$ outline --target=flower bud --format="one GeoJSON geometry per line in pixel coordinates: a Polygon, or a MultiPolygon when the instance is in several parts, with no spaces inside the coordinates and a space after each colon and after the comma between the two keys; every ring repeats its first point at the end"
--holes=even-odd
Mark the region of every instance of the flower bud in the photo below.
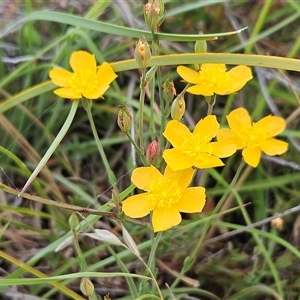
{"type": "Polygon", "coordinates": [[[194,52],[197,53],[206,53],[207,51],[207,44],[206,40],[199,40],[197,41],[196,42],[194,48],[194,52]]]}
{"type": "Polygon", "coordinates": [[[272,227],[277,229],[280,230],[283,228],[284,222],[282,218],[278,217],[279,218],[274,219],[271,221],[271,225],[272,227]]]}
{"type": "Polygon", "coordinates": [[[76,228],[79,224],[79,220],[76,214],[76,213],[73,212],[69,218],[68,223],[69,221],[69,225],[72,231],[75,231],[76,228]]]}
{"type": "Polygon", "coordinates": [[[176,94],[176,89],[175,89],[173,81],[169,79],[168,78],[162,86],[162,91],[163,99],[167,102],[171,102],[176,94]]]}
{"type": "Polygon", "coordinates": [[[182,95],[178,95],[175,99],[172,104],[171,111],[171,116],[173,120],[177,120],[180,121],[183,116],[185,112],[185,101],[183,96],[182,95]]]}
{"type": "Polygon", "coordinates": [[[158,157],[158,144],[156,140],[153,140],[149,145],[146,151],[146,159],[149,164],[154,165],[155,165],[158,157]]]}
{"type": "Polygon", "coordinates": [[[124,105],[120,105],[120,109],[118,114],[117,123],[122,132],[129,132],[131,128],[132,122],[132,117],[130,112],[128,108],[124,105]]]}
{"type": "Polygon", "coordinates": [[[147,68],[147,67],[149,64],[151,57],[151,51],[149,45],[146,40],[145,37],[142,36],[136,46],[134,56],[137,63],[140,68],[147,68]]]}
{"type": "Polygon", "coordinates": [[[147,4],[145,5],[144,6],[144,15],[145,21],[150,30],[154,32],[156,29],[156,27],[161,25],[164,19],[164,5],[163,0],[149,0],[147,4]]]}
{"type": "Polygon", "coordinates": [[[83,295],[87,296],[91,296],[94,292],[94,286],[91,281],[87,278],[83,277],[81,280],[80,285],[80,289],[83,294],[83,295]]]}
{"type": "MultiPolygon", "coordinates": [[[[196,42],[194,48],[194,52],[197,53],[206,53],[207,51],[207,44],[206,40],[199,40],[197,41],[196,42]]],[[[200,70],[201,66],[202,65],[196,64],[195,65],[195,70],[198,71],[200,70]]],[[[202,32],[198,33],[201,34],[202,34],[202,32]]]]}

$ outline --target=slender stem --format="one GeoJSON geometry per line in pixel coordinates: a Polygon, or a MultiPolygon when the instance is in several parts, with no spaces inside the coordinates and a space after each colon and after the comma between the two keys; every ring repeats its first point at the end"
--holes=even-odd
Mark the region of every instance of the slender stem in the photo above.
{"type": "MultiPolygon", "coordinates": [[[[200,237],[189,259],[184,267],[181,271],[178,277],[177,277],[172,285],[173,289],[178,283],[183,274],[185,273],[191,268],[195,261],[195,259],[200,250],[207,232],[209,228],[211,223],[211,219],[206,223],[205,224],[200,237]]],[[[242,161],[237,171],[228,188],[216,206],[211,214],[212,215],[213,215],[218,212],[218,211],[223,204],[225,200],[226,200],[228,195],[233,189],[238,179],[244,165],[244,161],[242,161]]]]}
{"type": "MultiPolygon", "coordinates": [[[[284,294],[282,288],[282,283],[278,275],[278,272],[275,267],[270,256],[269,252],[266,248],[256,232],[252,232],[253,237],[263,254],[270,269],[276,284],[278,292],[282,298],[284,294]]],[[[243,205],[242,201],[239,195],[234,191],[233,192],[235,193],[235,197],[243,215],[245,221],[248,226],[252,224],[252,222],[247,211],[243,205]]]]}
{"type": "Polygon", "coordinates": [[[106,156],[100,139],[97,132],[93,118],[91,111],[92,104],[92,100],[84,99],[83,98],[83,103],[88,115],[88,117],[91,127],[96,143],[99,152],[102,160],[104,164],[106,171],[108,175],[109,182],[114,188],[117,192],[117,180],[114,174],[111,169],[108,161],[106,156]]]}
{"type": "MultiPolygon", "coordinates": [[[[78,256],[78,260],[80,268],[82,272],[87,272],[88,270],[88,268],[84,257],[81,251],[81,249],[78,242],[78,236],[76,232],[74,231],[73,230],[74,240],[74,245],[78,256]]],[[[90,294],[89,296],[89,300],[97,300],[98,298],[94,291],[91,296],[90,294]]],[[[87,279],[89,279],[88,277],[87,279]]]]}
{"type": "Polygon", "coordinates": [[[161,298],[162,300],[163,298],[160,289],[154,275],[153,274],[152,270],[155,270],[155,255],[159,242],[161,238],[162,232],[159,232],[156,236],[154,240],[153,247],[152,245],[151,250],[148,261],[148,265],[141,257],[139,257],[140,259],[143,263],[153,279],[158,291],[161,298]]]}
{"type": "Polygon", "coordinates": [[[216,94],[214,94],[214,95],[210,97],[206,97],[206,100],[208,104],[208,108],[207,115],[211,115],[213,110],[213,107],[216,101],[216,94]]]}
{"type": "Polygon", "coordinates": [[[139,258],[144,265],[148,271],[153,280],[158,292],[161,299],[163,299],[163,296],[160,289],[156,279],[154,275],[151,270],[146,263],[140,256],[139,258]]]}
{"type": "Polygon", "coordinates": [[[142,153],[144,153],[144,148],[143,129],[143,119],[144,109],[145,93],[146,79],[145,81],[146,69],[141,69],[142,74],[141,77],[141,83],[140,87],[141,89],[139,103],[139,113],[138,111],[139,118],[138,122],[139,130],[139,137],[140,147],[139,147],[142,153]]]}
{"type": "Polygon", "coordinates": [[[140,157],[144,166],[148,166],[150,164],[148,164],[144,153],[143,152],[138,146],[134,140],[129,132],[125,132],[125,133],[130,141],[134,147],[136,151],[140,157]]]}

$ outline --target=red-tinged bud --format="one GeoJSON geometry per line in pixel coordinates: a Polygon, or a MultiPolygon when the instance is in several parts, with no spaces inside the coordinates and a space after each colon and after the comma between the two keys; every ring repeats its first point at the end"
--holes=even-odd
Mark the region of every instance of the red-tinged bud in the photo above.
{"type": "Polygon", "coordinates": [[[144,69],[147,68],[151,59],[151,51],[149,45],[146,40],[145,37],[142,36],[136,46],[135,51],[134,57],[137,62],[139,67],[144,69]]]}
{"type": "Polygon", "coordinates": [[[155,165],[158,157],[158,144],[156,140],[153,140],[149,145],[146,151],[146,159],[149,164],[154,165],[155,165]]]}
{"type": "Polygon", "coordinates": [[[117,123],[120,129],[124,132],[129,132],[131,128],[132,122],[132,117],[129,109],[124,105],[120,105],[120,110],[118,114],[117,123]]]}
{"type": "Polygon", "coordinates": [[[94,286],[92,282],[87,278],[83,277],[81,280],[80,285],[80,289],[82,293],[86,296],[91,296],[94,292],[94,286]]]}
{"type": "Polygon", "coordinates": [[[176,90],[173,81],[169,79],[168,78],[162,86],[163,91],[162,92],[163,97],[166,102],[171,102],[176,94],[176,90]]]}
{"type": "Polygon", "coordinates": [[[185,112],[185,101],[183,96],[182,95],[178,95],[175,99],[172,104],[171,111],[171,116],[173,120],[178,120],[179,122],[182,118],[185,112]]]}

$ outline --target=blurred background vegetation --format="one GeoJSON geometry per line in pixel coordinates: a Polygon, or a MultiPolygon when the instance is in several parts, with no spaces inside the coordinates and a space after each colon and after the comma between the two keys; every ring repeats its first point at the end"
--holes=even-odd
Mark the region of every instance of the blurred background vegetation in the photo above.
{"type": "MultiPolygon", "coordinates": [[[[31,173],[49,147],[65,121],[71,106],[71,101],[59,99],[52,92],[53,86],[39,86],[38,92],[26,101],[14,102],[14,96],[25,91],[27,96],[33,86],[49,81],[48,72],[56,64],[69,70],[69,57],[74,50],[83,49],[93,53],[99,63],[104,61],[113,62],[132,58],[137,40],[127,36],[106,34],[79,26],[75,27],[64,23],[63,16],[56,22],[39,19],[38,13],[44,10],[63,13],[136,29],[147,30],[143,17],[143,1],[124,0],[104,1],[62,0],[32,1],[3,0],[0,4],[0,142],[0,174],[2,183],[20,191],[31,173]],[[35,12],[36,21],[26,21],[35,12]]],[[[292,300],[300,299],[300,266],[299,262],[300,232],[300,218],[292,213],[283,219],[282,229],[267,223],[257,231],[273,264],[271,269],[250,232],[212,243],[204,243],[193,266],[182,280],[172,286],[201,233],[202,225],[197,225],[198,216],[186,216],[185,224],[192,224],[184,229],[173,229],[164,234],[157,252],[157,279],[166,299],[281,299],[292,300]],[[164,284],[171,286],[170,291],[164,284]]],[[[299,196],[300,169],[299,158],[299,100],[300,78],[297,72],[254,67],[254,79],[236,95],[218,97],[214,112],[222,124],[226,124],[225,116],[231,109],[242,106],[249,110],[254,121],[269,114],[279,115],[289,120],[287,128],[281,138],[290,142],[289,151],[279,159],[264,158],[258,168],[245,173],[237,188],[248,210],[253,222],[262,220],[274,214],[300,205],[299,196]]],[[[248,27],[240,33],[208,42],[208,52],[221,53],[249,53],[295,58],[300,59],[300,3],[296,1],[204,1],[169,1],[165,0],[166,18],[160,28],[161,32],[182,34],[213,33],[232,31],[248,27]]],[[[79,272],[76,254],[71,245],[58,253],[53,252],[60,238],[69,231],[69,211],[40,204],[0,191],[0,249],[20,262],[25,262],[48,276],[79,272]]],[[[47,164],[27,192],[66,203],[95,208],[103,207],[111,197],[111,190],[91,132],[84,108],[80,107],[68,133],[47,164]]],[[[129,141],[117,126],[116,119],[120,104],[128,103],[136,113],[139,96],[139,70],[118,73],[118,77],[105,95],[105,101],[100,100],[93,103],[93,116],[111,166],[119,180],[118,187],[121,192],[130,185],[130,172],[133,166],[129,141]]],[[[0,287],[0,299],[69,299],[59,288],[44,284],[20,286],[23,277],[33,277],[15,263],[0,256],[0,276],[15,279],[18,286],[0,287]]],[[[119,247],[109,248],[104,244],[82,238],[80,243],[90,271],[107,272],[120,271],[115,252],[131,273],[143,274],[144,268],[132,255],[119,247]]],[[[226,161],[226,167],[208,171],[206,178],[199,176],[195,179],[207,188],[208,199],[205,213],[209,214],[227,188],[221,181],[231,182],[241,158],[239,153],[226,161]]],[[[93,278],[96,292],[103,297],[108,294],[113,299],[133,299],[123,277],[109,278],[93,278]]],[[[212,222],[207,239],[214,237],[245,224],[244,217],[237,211],[212,222]]],[[[186,123],[191,126],[207,114],[206,102],[199,96],[187,95],[186,123]]],[[[125,223],[146,260],[151,248],[150,235],[146,228],[125,223]]],[[[160,54],[187,53],[194,51],[194,42],[181,43],[162,41],[160,54]]],[[[94,228],[102,228],[120,234],[119,225],[110,219],[95,216],[89,219],[94,228]]],[[[162,67],[163,82],[167,77],[173,79],[178,93],[185,87],[176,73],[176,66],[162,67]]],[[[62,283],[80,295],[79,280],[69,279],[62,283]]],[[[141,288],[150,293],[151,285],[147,284],[141,288]]],[[[227,208],[237,205],[229,199],[227,208]]],[[[146,109],[146,124],[150,116],[146,109]]]]}

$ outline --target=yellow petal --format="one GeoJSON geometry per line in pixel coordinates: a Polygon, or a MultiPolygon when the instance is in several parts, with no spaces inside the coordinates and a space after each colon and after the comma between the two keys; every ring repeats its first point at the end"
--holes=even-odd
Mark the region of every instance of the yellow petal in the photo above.
{"type": "Polygon", "coordinates": [[[83,92],[83,96],[88,99],[97,99],[103,96],[103,95],[109,87],[109,85],[105,86],[101,85],[96,89],[92,90],[87,90],[83,92]]]}
{"type": "Polygon", "coordinates": [[[187,156],[179,150],[175,148],[171,149],[168,149],[163,152],[163,157],[166,162],[169,166],[169,167],[175,171],[179,170],[183,170],[192,167],[194,164],[194,160],[187,156]]]}
{"type": "Polygon", "coordinates": [[[250,68],[246,66],[241,65],[231,69],[228,73],[229,77],[230,75],[232,85],[231,86],[229,89],[227,94],[235,93],[236,92],[242,88],[247,82],[253,78],[252,75],[251,69],[250,68]]]}
{"type": "Polygon", "coordinates": [[[269,116],[271,115],[268,116],[261,119],[261,120],[254,124],[254,127],[258,127],[261,128],[262,131],[267,133],[269,135],[266,137],[273,137],[281,133],[285,128],[285,121],[283,118],[275,116],[269,116]]]}
{"type": "Polygon", "coordinates": [[[99,68],[97,74],[98,77],[100,82],[101,82],[101,85],[108,86],[109,86],[112,81],[116,78],[117,78],[117,76],[112,67],[106,62],[104,62],[99,68]]]}
{"type": "Polygon", "coordinates": [[[164,208],[155,208],[153,212],[152,219],[152,223],[154,231],[155,232],[168,230],[174,226],[178,225],[181,221],[181,216],[179,212],[173,208],[168,209],[164,208]]]}
{"type": "Polygon", "coordinates": [[[70,64],[72,69],[75,73],[79,72],[83,70],[87,70],[91,72],[91,74],[96,74],[96,61],[94,55],[91,54],[85,51],[75,51],[77,52],[73,52],[70,59],[70,64]]]}
{"type": "Polygon", "coordinates": [[[128,198],[122,202],[122,209],[124,213],[128,216],[132,218],[140,218],[145,216],[148,215],[153,208],[151,205],[150,201],[148,201],[146,195],[148,193],[143,193],[141,194],[135,195],[128,198]]]}
{"type": "Polygon", "coordinates": [[[207,136],[211,137],[211,139],[216,136],[217,133],[220,126],[219,123],[218,123],[215,115],[209,115],[199,121],[196,125],[193,132],[194,134],[198,134],[207,136]]]}
{"type": "Polygon", "coordinates": [[[190,83],[197,84],[199,81],[199,73],[194,70],[192,70],[184,66],[178,66],[177,68],[177,72],[185,81],[190,83]]]}
{"type": "Polygon", "coordinates": [[[140,189],[147,191],[153,181],[161,179],[163,176],[154,166],[151,166],[147,167],[141,167],[134,169],[134,170],[131,177],[131,181],[140,189]]]}
{"type": "Polygon", "coordinates": [[[201,71],[204,73],[208,74],[212,74],[212,75],[217,72],[218,73],[224,73],[225,76],[226,69],[226,65],[224,64],[217,64],[211,63],[201,64],[201,71]]]}
{"type": "Polygon", "coordinates": [[[173,171],[167,164],[164,174],[164,175],[169,178],[173,181],[177,181],[181,189],[183,190],[187,188],[191,182],[195,171],[191,168],[186,169],[177,171],[173,171]]]}
{"type": "Polygon", "coordinates": [[[221,166],[225,165],[224,164],[218,157],[204,153],[201,154],[201,159],[197,159],[197,157],[194,161],[194,166],[201,169],[210,168],[221,166]]]}
{"type": "Polygon", "coordinates": [[[284,153],[288,150],[288,143],[272,138],[271,138],[267,140],[266,140],[264,144],[260,147],[262,151],[268,155],[272,156],[276,155],[280,155],[284,153]]]}
{"type": "Polygon", "coordinates": [[[163,134],[170,143],[176,148],[181,148],[183,139],[191,137],[192,135],[187,126],[183,125],[183,124],[176,120],[172,120],[167,123],[166,129],[163,134]]]}
{"type": "Polygon", "coordinates": [[[198,84],[197,84],[188,88],[187,91],[188,92],[195,95],[212,96],[214,93],[214,88],[200,83],[198,84]]]}
{"type": "Polygon", "coordinates": [[[74,90],[74,89],[66,87],[67,88],[61,88],[54,90],[54,93],[62,98],[71,99],[79,99],[83,96],[82,95],[74,90]]]}
{"type": "Polygon", "coordinates": [[[210,144],[213,146],[212,154],[218,157],[223,158],[228,157],[235,153],[237,148],[236,149],[236,144],[230,141],[227,141],[223,140],[225,141],[214,142],[210,144]]]}
{"type": "Polygon", "coordinates": [[[234,110],[227,116],[227,120],[230,127],[233,131],[237,133],[240,132],[241,128],[244,128],[245,126],[249,126],[250,129],[251,125],[251,119],[246,109],[245,109],[241,107],[234,110]]]}
{"type": "Polygon", "coordinates": [[[201,187],[193,187],[185,190],[182,197],[178,203],[174,204],[174,208],[180,212],[189,213],[201,212],[202,211],[206,201],[205,190],[205,188],[201,187]]]}
{"type": "Polygon", "coordinates": [[[243,149],[242,154],[243,157],[246,163],[251,166],[255,168],[258,164],[260,160],[261,156],[261,150],[257,147],[255,148],[247,148],[243,149]]]}
{"type": "Polygon", "coordinates": [[[69,83],[72,78],[73,74],[73,73],[70,72],[63,69],[55,68],[53,68],[49,73],[49,75],[53,83],[61,87],[65,87],[69,86],[69,83]]]}

